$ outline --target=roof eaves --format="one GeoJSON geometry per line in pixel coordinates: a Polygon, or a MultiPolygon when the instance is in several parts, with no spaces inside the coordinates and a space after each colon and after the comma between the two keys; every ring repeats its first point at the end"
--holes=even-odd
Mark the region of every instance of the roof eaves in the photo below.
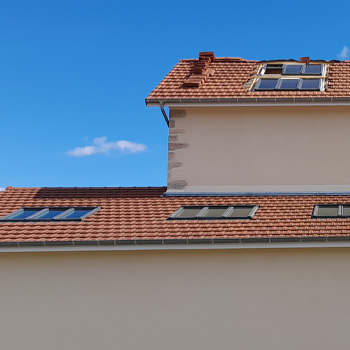
{"type": "Polygon", "coordinates": [[[185,99],[181,98],[163,99],[146,99],[146,106],[166,106],[170,107],[175,106],[205,106],[209,105],[214,106],[237,106],[248,105],[269,106],[274,105],[278,106],[285,105],[350,105],[350,97],[279,97],[262,97],[264,98],[256,97],[242,98],[193,98],[185,99]]]}
{"type": "Polygon", "coordinates": [[[0,242],[0,252],[31,252],[54,251],[100,251],[123,250],[185,250],[208,249],[236,249],[293,248],[303,248],[350,247],[350,236],[297,236],[287,237],[259,237],[237,238],[192,239],[158,239],[136,240],[107,240],[85,241],[50,241],[0,242]]]}

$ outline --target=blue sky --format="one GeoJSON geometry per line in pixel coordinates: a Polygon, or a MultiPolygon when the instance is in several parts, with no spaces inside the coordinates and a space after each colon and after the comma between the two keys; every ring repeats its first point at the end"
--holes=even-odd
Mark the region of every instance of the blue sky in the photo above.
{"type": "Polygon", "coordinates": [[[297,58],[308,55],[313,59],[338,59],[340,54],[346,59],[348,55],[346,47],[350,45],[348,22],[349,4],[344,2],[341,6],[331,6],[329,2],[303,1],[284,3],[277,1],[261,2],[207,1],[195,2],[179,0],[175,2],[155,1],[130,1],[122,2],[102,0],[18,1],[0,2],[0,114],[1,122],[0,153],[1,162],[0,187],[13,186],[162,186],[166,184],[167,146],[167,127],[158,108],[145,107],[144,99],[180,58],[196,58],[199,51],[214,51],[216,56],[238,56],[249,59],[297,58]]]}

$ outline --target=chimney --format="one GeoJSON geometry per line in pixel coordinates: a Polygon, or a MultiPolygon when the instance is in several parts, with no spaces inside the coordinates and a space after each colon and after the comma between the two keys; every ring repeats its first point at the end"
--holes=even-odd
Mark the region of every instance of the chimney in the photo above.
{"type": "Polygon", "coordinates": [[[306,63],[306,64],[310,62],[310,57],[300,57],[299,60],[300,63],[306,63]]]}
{"type": "Polygon", "coordinates": [[[192,69],[192,73],[191,75],[183,84],[184,87],[198,87],[202,85],[208,77],[214,73],[214,69],[210,69],[209,67],[211,63],[215,60],[215,57],[214,52],[200,52],[199,55],[198,61],[196,61],[193,68],[192,69]]]}
{"type": "Polygon", "coordinates": [[[216,59],[215,58],[214,52],[200,52],[199,55],[199,61],[202,58],[210,58],[210,62],[212,62],[216,59]]]}

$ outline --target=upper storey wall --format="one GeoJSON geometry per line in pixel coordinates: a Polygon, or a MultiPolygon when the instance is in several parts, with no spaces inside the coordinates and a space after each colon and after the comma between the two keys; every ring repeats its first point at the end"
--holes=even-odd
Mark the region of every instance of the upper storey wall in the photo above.
{"type": "Polygon", "coordinates": [[[205,107],[171,108],[170,115],[168,185],[168,193],[183,192],[244,192],[339,192],[350,191],[350,156],[348,155],[350,147],[350,106],[329,106],[317,107],[311,106],[287,107],[278,106],[274,107],[205,107]]]}

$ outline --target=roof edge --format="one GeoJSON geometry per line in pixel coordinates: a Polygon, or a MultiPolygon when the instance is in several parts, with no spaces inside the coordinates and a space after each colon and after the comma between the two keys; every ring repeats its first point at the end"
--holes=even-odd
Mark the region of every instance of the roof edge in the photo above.
{"type": "Polygon", "coordinates": [[[292,97],[280,97],[282,98],[275,97],[271,98],[261,97],[250,97],[248,98],[188,98],[166,99],[158,99],[146,98],[145,102],[147,106],[165,106],[169,107],[178,106],[188,107],[193,106],[245,106],[249,105],[256,106],[285,106],[298,105],[302,106],[317,105],[350,105],[350,97],[302,97],[298,98],[292,97]]]}
{"type": "Polygon", "coordinates": [[[21,252],[33,252],[86,251],[139,251],[162,250],[201,250],[224,249],[273,249],[296,248],[338,248],[343,247],[350,248],[350,236],[307,236],[295,237],[277,237],[225,238],[203,239],[160,239],[138,240],[108,240],[86,241],[40,241],[34,242],[30,241],[22,242],[0,242],[0,253],[21,252]]]}

